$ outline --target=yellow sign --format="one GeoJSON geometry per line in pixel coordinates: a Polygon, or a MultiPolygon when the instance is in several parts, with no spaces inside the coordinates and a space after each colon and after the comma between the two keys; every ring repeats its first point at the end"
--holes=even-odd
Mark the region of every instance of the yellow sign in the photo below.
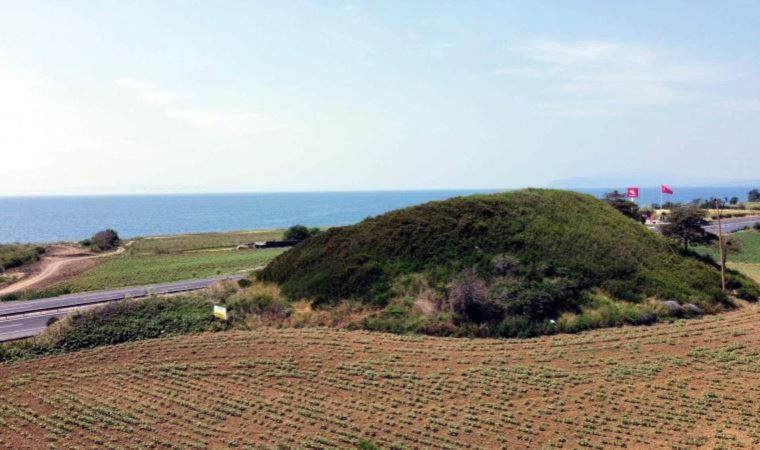
{"type": "Polygon", "coordinates": [[[213,308],[213,315],[217,318],[224,320],[227,320],[227,312],[226,308],[222,306],[214,305],[213,308]]]}

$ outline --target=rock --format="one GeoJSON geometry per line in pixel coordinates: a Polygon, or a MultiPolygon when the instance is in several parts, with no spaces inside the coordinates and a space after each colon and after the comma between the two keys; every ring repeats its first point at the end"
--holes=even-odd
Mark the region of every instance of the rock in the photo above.
{"type": "Polygon", "coordinates": [[[677,302],[673,300],[668,300],[663,302],[663,306],[664,306],[672,313],[677,314],[683,312],[683,307],[677,302]]]}
{"type": "Polygon", "coordinates": [[[687,314],[692,315],[699,315],[703,314],[703,311],[696,305],[692,303],[688,303],[683,306],[683,309],[687,314]]]}

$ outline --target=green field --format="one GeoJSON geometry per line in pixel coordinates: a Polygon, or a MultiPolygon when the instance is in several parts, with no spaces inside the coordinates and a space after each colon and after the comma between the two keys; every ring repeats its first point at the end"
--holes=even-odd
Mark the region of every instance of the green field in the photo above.
{"type": "Polygon", "coordinates": [[[53,290],[77,292],[168,282],[187,279],[208,277],[223,274],[230,274],[259,268],[281,253],[284,249],[266,249],[238,251],[234,250],[237,245],[282,238],[283,230],[265,230],[261,231],[244,231],[194,234],[140,238],[128,243],[126,253],[110,258],[102,264],[54,287],[53,290]]]}
{"type": "MultiPolygon", "coordinates": [[[[729,235],[732,239],[736,239],[741,244],[741,253],[730,253],[727,259],[731,262],[741,263],[760,264],[760,233],[756,230],[747,230],[734,233],[729,235]]],[[[694,248],[697,252],[712,256],[717,262],[719,259],[718,249],[717,246],[702,246],[694,248]]]]}
{"type": "MultiPolygon", "coordinates": [[[[736,239],[740,243],[741,249],[741,253],[732,253],[728,255],[728,267],[743,273],[760,283],[760,233],[756,230],[747,230],[734,233],[729,235],[732,239],[736,239]]],[[[717,246],[701,246],[694,249],[699,253],[711,256],[715,261],[719,261],[719,256],[717,246]]]]}
{"type": "Polygon", "coordinates": [[[135,240],[128,248],[128,254],[155,254],[178,253],[192,251],[225,248],[233,248],[238,245],[261,241],[282,239],[284,230],[276,230],[248,231],[192,234],[141,238],[135,240]]]}
{"type": "Polygon", "coordinates": [[[40,290],[6,296],[3,300],[47,297],[71,293],[159,283],[237,273],[262,267],[286,249],[234,250],[237,245],[259,241],[281,239],[283,235],[284,230],[264,230],[208,233],[139,238],[125,243],[126,249],[124,253],[106,258],[97,266],[56,285],[40,290]]]}
{"type": "Polygon", "coordinates": [[[260,250],[236,251],[223,250],[211,251],[201,251],[175,254],[155,255],[121,255],[110,258],[102,264],[77,276],[70,280],[56,285],[56,289],[71,292],[76,292],[107,289],[128,286],[134,286],[196,278],[203,278],[223,274],[229,274],[253,269],[263,266],[285,249],[258,249],[260,250]]]}

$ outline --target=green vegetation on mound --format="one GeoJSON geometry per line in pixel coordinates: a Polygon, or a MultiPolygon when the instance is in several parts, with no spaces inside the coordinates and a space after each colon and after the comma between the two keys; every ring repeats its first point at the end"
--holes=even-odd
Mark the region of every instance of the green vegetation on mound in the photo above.
{"type": "MultiPolygon", "coordinates": [[[[622,304],[631,320],[619,319],[621,323],[647,322],[655,311],[654,299],[696,303],[704,311],[717,311],[726,305],[727,296],[720,290],[720,276],[713,263],[680,252],[665,239],[591,196],[565,191],[530,189],[507,193],[454,198],[390,212],[352,226],[334,228],[307,240],[274,260],[258,275],[261,280],[278,283],[286,297],[313,299],[317,305],[354,297],[375,305],[399,307],[392,299],[410,297],[419,310],[434,310],[452,316],[451,323],[458,327],[481,326],[477,334],[506,335],[542,333],[550,329],[549,323],[564,313],[583,314],[587,307],[615,305],[617,317],[622,304]]],[[[757,286],[745,276],[731,272],[729,286],[751,300],[757,296],[757,286]]],[[[400,321],[410,319],[404,311],[396,315],[400,321]]]]}
{"type": "Polygon", "coordinates": [[[31,244],[0,244],[0,273],[6,270],[37,262],[44,252],[43,248],[39,246],[31,244]]]}
{"type": "Polygon", "coordinates": [[[116,302],[97,308],[78,313],[74,313],[54,325],[39,338],[0,345],[0,361],[5,361],[66,352],[145,339],[198,332],[220,330],[226,327],[211,315],[211,305],[196,297],[168,297],[116,302]]]}

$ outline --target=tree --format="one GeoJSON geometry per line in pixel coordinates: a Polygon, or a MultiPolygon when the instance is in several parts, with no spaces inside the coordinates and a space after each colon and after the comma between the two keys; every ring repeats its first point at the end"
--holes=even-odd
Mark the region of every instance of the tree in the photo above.
{"type": "MultiPolygon", "coordinates": [[[[722,259],[721,264],[726,264],[728,254],[737,254],[742,252],[742,247],[740,241],[734,237],[730,236],[724,239],[723,246],[722,259]]],[[[713,245],[720,253],[720,245],[721,244],[717,243],[713,245]]]]}
{"type": "Polygon", "coordinates": [[[714,209],[718,208],[722,209],[725,207],[726,199],[719,199],[714,197],[710,197],[710,198],[703,201],[698,206],[702,209],[714,209]]]}
{"type": "Polygon", "coordinates": [[[758,189],[752,189],[748,194],[748,201],[751,202],[760,202],[760,190],[758,189]]]}
{"type": "Polygon", "coordinates": [[[104,251],[111,250],[115,249],[118,245],[120,241],[118,234],[115,230],[111,229],[106,229],[98,232],[89,239],[91,247],[99,251],[104,251]]]}
{"type": "Polygon", "coordinates": [[[292,226],[285,231],[284,238],[287,240],[293,240],[300,241],[309,238],[311,234],[309,229],[305,226],[300,224],[292,226]]]}
{"type": "Polygon", "coordinates": [[[739,198],[735,196],[733,197],[731,197],[729,202],[731,206],[732,205],[737,205],[739,201],[739,198]]]}
{"type": "Polygon", "coordinates": [[[638,206],[633,202],[629,200],[622,194],[619,191],[615,190],[604,195],[604,201],[611,206],[616,209],[624,215],[639,222],[644,223],[645,220],[638,206]]]}
{"type": "Polygon", "coordinates": [[[704,212],[694,205],[673,208],[668,216],[669,223],[662,227],[662,231],[663,235],[680,240],[683,244],[684,250],[688,250],[689,244],[710,243],[716,239],[715,235],[705,231],[703,227],[709,224],[704,217],[704,212]]]}

